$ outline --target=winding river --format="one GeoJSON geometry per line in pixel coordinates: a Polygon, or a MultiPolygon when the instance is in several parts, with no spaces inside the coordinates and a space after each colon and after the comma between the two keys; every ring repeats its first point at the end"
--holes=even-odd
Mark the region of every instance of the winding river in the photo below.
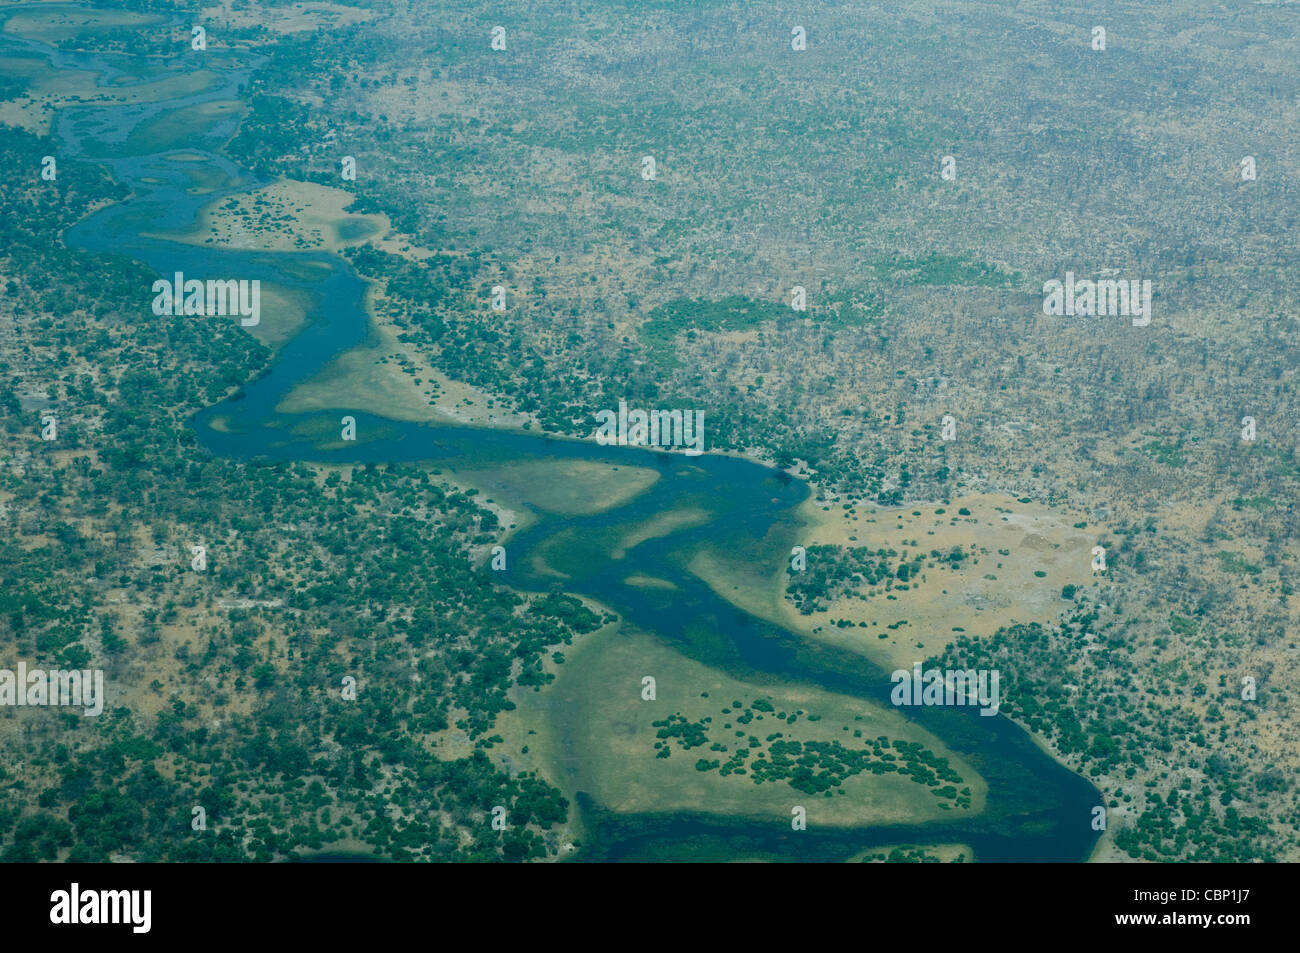
{"type": "MultiPolygon", "coordinates": [[[[532,570],[532,554],[564,552],[565,590],[592,597],[618,612],[624,621],[692,658],[738,677],[777,677],[888,705],[889,674],[860,655],[815,641],[737,609],[683,567],[689,556],[705,546],[734,554],[751,565],[783,566],[799,526],[794,512],[810,489],[785,474],[739,458],[709,454],[692,458],[480,427],[419,424],[383,419],[347,409],[308,415],[283,415],[275,409],[289,392],[340,354],[365,342],[368,330],[362,282],[345,260],[332,254],[201,247],[151,236],[192,226],[203,204],[265,184],[220,153],[238,123],[237,114],[194,123],[194,106],[238,99],[259,58],[245,53],[188,52],[170,58],[65,52],[7,33],[0,40],[0,55],[45,56],[55,69],[94,70],[102,87],[116,91],[201,68],[215,72],[218,82],[199,92],[149,104],[76,106],[60,110],[55,130],[64,156],[102,161],[132,194],[67,231],[69,246],[128,255],[167,275],[254,278],[307,292],[312,304],[306,325],[282,347],[268,373],[191,421],[203,446],[212,453],[248,460],[255,457],[333,462],[423,461],[457,470],[480,470],[533,461],[579,460],[656,469],[660,477],[648,490],[596,516],[558,516],[538,509],[536,522],[510,541],[509,583],[523,590],[545,590],[555,581],[532,570]],[[708,511],[708,521],[638,545],[622,561],[584,557],[580,541],[606,538],[611,528],[688,507],[708,511]],[[307,436],[316,424],[335,430],[343,413],[357,417],[359,431],[382,437],[323,451],[307,436]],[[632,587],[623,581],[633,572],[668,580],[676,590],[632,587]],[[225,184],[215,192],[195,188],[211,181],[225,184]],[[170,114],[177,135],[161,133],[170,114]]],[[[789,830],[789,821],[696,814],[616,814],[576,791],[587,834],[580,857],[592,860],[672,858],[687,850],[714,860],[765,854],[805,860],[840,860],[866,847],[896,843],[967,843],[980,861],[1081,861],[1096,844],[1090,811],[1102,798],[1091,785],[1047,756],[1022,729],[1002,716],[980,717],[968,708],[917,708],[907,714],[969,762],[988,783],[987,808],[978,815],[911,827],[789,830]]],[[[141,320],[148,320],[151,293],[142,288],[141,320]]],[[[43,4],[5,9],[3,20],[18,10],[55,9],[43,4]]]]}

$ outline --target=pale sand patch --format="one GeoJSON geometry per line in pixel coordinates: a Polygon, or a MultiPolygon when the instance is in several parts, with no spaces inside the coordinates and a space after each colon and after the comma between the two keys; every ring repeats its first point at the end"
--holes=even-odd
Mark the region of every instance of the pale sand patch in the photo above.
{"type": "Polygon", "coordinates": [[[644,492],[660,478],[659,472],[649,468],[610,465],[594,461],[556,459],[532,461],[479,470],[471,468],[454,471],[454,478],[494,499],[503,498],[522,510],[526,505],[548,512],[563,515],[589,515],[616,508],[644,492]]]}
{"type": "MultiPolygon", "coordinates": [[[[512,429],[539,428],[534,415],[509,412],[499,406],[492,396],[471,385],[452,380],[424,362],[414,348],[400,340],[397,327],[375,320],[374,289],[367,292],[367,310],[371,317],[372,341],[339,356],[317,375],[291,392],[277,410],[284,413],[303,413],[326,409],[354,409],[398,420],[502,427],[512,429]]],[[[385,215],[348,213],[354,197],[344,190],[307,182],[281,181],[256,190],[212,202],[203,209],[193,230],[164,237],[189,243],[277,251],[323,251],[336,253],[346,246],[369,243],[385,251],[418,261],[434,253],[413,245],[394,231],[385,215]]],[[[269,345],[278,347],[302,324],[293,307],[283,308],[293,318],[280,323],[283,327],[258,333],[269,345]]]]}
{"type": "Polygon", "coordinates": [[[675,584],[667,580],[643,574],[634,574],[626,577],[623,581],[627,584],[638,588],[674,590],[678,588],[675,584]]]}
{"type": "Polygon", "coordinates": [[[202,11],[202,18],[206,22],[238,29],[249,29],[260,25],[275,33],[290,34],[343,27],[374,19],[376,14],[372,11],[315,0],[282,7],[269,7],[265,5],[245,5],[237,10],[231,0],[222,0],[222,2],[205,6],[202,11]]]}
{"type": "Polygon", "coordinates": [[[640,524],[621,538],[616,548],[611,551],[611,559],[623,559],[628,550],[648,540],[669,535],[679,530],[707,523],[711,515],[703,509],[686,507],[666,512],[655,518],[640,524]]]}
{"type": "Polygon", "coordinates": [[[247,330],[272,350],[277,350],[297,333],[305,323],[307,313],[309,309],[309,299],[306,293],[299,290],[263,282],[260,288],[260,324],[247,330]]]}
{"type": "Polygon", "coordinates": [[[336,253],[347,247],[369,244],[382,251],[413,261],[423,261],[436,253],[394,230],[388,217],[380,213],[360,213],[348,211],[356,197],[345,189],[294,180],[281,180],[266,186],[215,200],[203,208],[193,228],[162,236],[182,243],[274,251],[324,251],[336,253]]]}
{"type": "Polygon", "coordinates": [[[356,198],[345,190],[307,182],[284,180],[256,189],[213,201],[202,209],[193,229],[165,236],[186,243],[231,248],[273,251],[319,251],[337,252],[345,247],[370,242],[377,244],[393,231],[387,216],[380,214],[359,214],[346,211],[356,198]]]}
{"type": "Polygon", "coordinates": [[[87,7],[69,10],[51,9],[20,10],[11,15],[6,22],[5,30],[22,37],[52,44],[92,31],[116,28],[158,25],[165,23],[165,18],[161,15],[109,10],[93,10],[87,7]]]}
{"type": "Polygon", "coordinates": [[[800,617],[802,629],[822,625],[817,635],[852,646],[882,660],[891,668],[905,668],[917,661],[936,656],[959,635],[982,638],[1014,623],[1052,623],[1072,604],[1061,597],[1063,587],[1070,583],[1085,591],[1099,582],[1091,569],[1091,549],[1103,528],[1091,525],[1079,530],[1071,524],[1084,521],[1082,515],[995,494],[978,494],[954,499],[950,504],[913,504],[898,508],[859,506],[852,517],[834,505],[827,511],[810,499],[799,512],[809,522],[806,545],[825,544],[895,550],[898,561],[926,555],[918,582],[912,581],[907,589],[860,586],[855,594],[869,595],[865,601],[849,594],[831,603],[829,611],[800,617]],[[955,569],[927,555],[933,550],[948,554],[955,545],[971,554],[955,569]],[[855,627],[839,629],[826,623],[839,619],[851,621],[855,627]]]}
{"type": "Polygon", "coordinates": [[[396,327],[373,320],[376,309],[368,304],[374,299],[367,295],[367,310],[371,317],[371,343],[343,353],[312,378],[297,386],[277,408],[277,412],[295,414],[338,408],[358,410],[393,419],[414,422],[447,423],[515,429],[540,429],[533,415],[510,412],[499,405],[492,396],[471,385],[451,380],[438,370],[427,365],[414,348],[399,339],[396,327]]]}
{"type": "Polygon", "coordinates": [[[771,570],[728,564],[726,554],[703,551],[688,567],[724,598],[761,617],[864,654],[887,669],[908,668],[915,662],[939,655],[957,636],[982,637],[1014,623],[1053,623],[1071,604],[1060,596],[1064,585],[1074,584],[1084,595],[1103,578],[1091,573],[1091,547],[1104,530],[1098,525],[1076,530],[1072,524],[1084,519],[1075,513],[994,494],[977,494],[944,503],[916,503],[895,509],[860,503],[854,512],[810,498],[796,512],[806,525],[795,541],[801,546],[830,545],[894,550],[890,565],[924,555],[922,572],[904,589],[862,585],[830,603],[829,610],[803,615],[783,596],[789,580],[785,563],[771,570]],[[928,555],[933,549],[945,554],[958,545],[970,555],[956,570],[928,555]],[[847,620],[853,627],[836,628],[832,620],[847,620]],[[971,515],[958,514],[964,506],[971,515]]]}
{"type": "Polygon", "coordinates": [[[903,850],[921,850],[927,855],[939,858],[939,862],[946,863],[962,862],[969,863],[975,861],[974,852],[968,845],[956,843],[947,844],[909,844],[891,845],[869,848],[849,858],[848,863],[866,862],[873,863],[884,863],[890,852],[896,848],[903,850]]]}
{"type": "Polygon", "coordinates": [[[0,123],[16,126],[40,135],[50,135],[53,118],[59,109],[70,106],[134,104],[161,101],[180,95],[191,95],[207,89],[217,79],[214,73],[204,70],[126,87],[101,87],[96,85],[98,74],[93,71],[51,68],[44,59],[25,57],[0,57],[0,66],[7,74],[29,76],[31,81],[24,94],[0,103],[0,123]]]}

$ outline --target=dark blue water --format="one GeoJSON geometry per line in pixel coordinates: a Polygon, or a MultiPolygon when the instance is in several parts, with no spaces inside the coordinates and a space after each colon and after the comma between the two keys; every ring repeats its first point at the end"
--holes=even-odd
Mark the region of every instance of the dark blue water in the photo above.
{"type": "MultiPolygon", "coordinates": [[[[141,81],[200,68],[215,70],[221,82],[202,93],[150,105],[65,109],[56,127],[64,154],[101,160],[134,194],[68,230],[65,239],[71,247],[130,255],[167,276],[255,279],[303,290],[313,301],[307,324],[281,351],[270,371],[231,398],[194,416],[192,423],[203,447],[233,458],[341,462],[424,461],[453,469],[477,470],[532,461],[581,460],[657,468],[660,478],[649,490],[620,506],[597,515],[560,517],[537,510],[538,522],[511,541],[508,583],[530,591],[548,589],[555,580],[529,571],[533,552],[562,562],[566,590],[594,597],[619,612],[624,620],[690,657],[738,677],[808,684],[888,705],[889,674],[858,654],[808,639],[737,609],[683,567],[702,546],[751,566],[783,567],[798,528],[793,511],[809,494],[808,486],[779,472],[738,458],[710,455],[692,458],[487,428],[425,425],[382,419],[346,408],[308,415],[280,415],[274,409],[289,392],[339,354],[362,343],[368,333],[362,283],[344,259],[324,253],[275,253],[199,247],[148,237],[147,233],[191,226],[202,204],[264,184],[219,153],[236,120],[222,119],[152,152],[132,155],[130,132],[159,116],[198,103],[239,98],[257,58],[236,54],[186,54],[165,59],[58,52],[38,43],[2,38],[0,53],[41,53],[56,67],[96,70],[103,84],[129,76],[141,81]],[[607,556],[616,528],[687,506],[708,512],[709,522],[642,543],[617,562],[607,556]],[[343,413],[357,417],[359,433],[380,437],[327,452],[291,430],[306,422],[300,432],[336,432],[343,413]],[[621,581],[634,572],[669,580],[676,590],[637,589],[621,581]],[[214,194],[192,195],[187,190],[215,175],[226,184],[214,194]],[[193,163],[167,161],[177,153],[201,157],[193,163]]],[[[980,717],[974,708],[918,708],[906,713],[968,761],[988,783],[987,807],[980,815],[922,825],[792,832],[787,821],[695,815],[614,815],[578,791],[578,802],[590,835],[584,841],[586,860],[722,859],[755,856],[808,860],[840,860],[865,847],[895,843],[966,842],[981,861],[1080,861],[1095,844],[1090,811],[1102,798],[1091,785],[1044,754],[1024,731],[1003,717],[980,717]]],[[[149,320],[152,291],[142,287],[140,320],[149,320]]]]}

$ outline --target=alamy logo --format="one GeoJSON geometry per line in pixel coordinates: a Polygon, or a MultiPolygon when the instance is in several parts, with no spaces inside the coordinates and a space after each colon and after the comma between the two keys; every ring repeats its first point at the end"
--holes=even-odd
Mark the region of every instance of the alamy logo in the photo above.
{"type": "Polygon", "coordinates": [[[260,281],[243,279],[210,280],[185,279],[182,272],[176,272],[172,282],[162,279],[155,280],[152,289],[156,296],[153,302],[154,314],[222,316],[241,314],[241,325],[248,328],[260,324],[260,281]]]}
{"type": "Polygon", "coordinates": [[[595,436],[600,445],[672,447],[683,447],[686,455],[694,456],[702,454],[704,449],[703,423],[704,411],[662,410],[645,411],[638,409],[629,410],[625,400],[620,400],[618,411],[602,410],[595,414],[598,425],[595,436]]]}
{"type": "Polygon", "coordinates": [[[1084,279],[1076,282],[1074,272],[1067,272],[1064,283],[1054,278],[1043,284],[1043,313],[1048,315],[1085,316],[1132,316],[1132,326],[1144,327],[1150,324],[1152,291],[1150,280],[1084,279]]]}
{"type": "Polygon", "coordinates": [[[85,716],[97,716],[103,711],[103,670],[52,670],[34,669],[29,672],[25,663],[20,662],[16,670],[0,669],[0,706],[83,706],[85,716]]]}
{"type": "Polygon", "coordinates": [[[979,705],[981,716],[997,715],[1000,705],[999,672],[995,670],[943,670],[934,668],[924,671],[918,661],[911,671],[900,669],[892,673],[890,681],[896,683],[891,693],[891,702],[897,706],[979,705]]]}
{"type": "Polygon", "coordinates": [[[149,933],[151,926],[151,890],[81,890],[78,883],[73,882],[68,890],[54,891],[51,895],[50,922],[54,924],[130,924],[135,934],[149,933]]]}

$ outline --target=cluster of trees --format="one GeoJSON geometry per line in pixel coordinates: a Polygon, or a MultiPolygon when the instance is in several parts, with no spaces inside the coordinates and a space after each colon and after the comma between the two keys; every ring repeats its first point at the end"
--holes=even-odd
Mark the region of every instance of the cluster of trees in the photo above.
{"type": "MultiPolygon", "coordinates": [[[[874,862],[897,863],[939,863],[943,862],[942,858],[922,847],[904,847],[892,847],[887,853],[883,851],[869,852],[860,859],[864,863],[874,862]]],[[[952,863],[965,863],[965,852],[960,852],[953,858],[952,863]]]]}
{"type": "MultiPolygon", "coordinates": [[[[1076,605],[1058,625],[1017,624],[985,637],[959,636],[933,664],[948,668],[991,668],[1002,673],[1002,712],[1046,740],[1070,765],[1103,785],[1109,808],[1134,804],[1133,788],[1139,788],[1142,810],[1129,820],[1117,820],[1115,844],[1132,856],[1155,860],[1235,861],[1276,858],[1280,853],[1279,830],[1270,823],[1268,805],[1292,786],[1283,773],[1271,773],[1234,753],[1224,708],[1254,705],[1237,698],[1237,688],[1221,676],[1214,688],[1177,656],[1157,662],[1138,653],[1142,621],[1117,617],[1095,605],[1076,605]]],[[[1197,628],[1188,618],[1171,617],[1181,641],[1197,628]]],[[[1273,811],[1273,821],[1295,825],[1297,818],[1273,811]]]]}
{"type": "MultiPolygon", "coordinates": [[[[961,777],[946,760],[915,741],[891,740],[885,736],[864,740],[861,748],[847,746],[838,741],[790,740],[780,731],[769,734],[764,741],[724,722],[723,730],[735,732],[734,750],[721,741],[710,741],[711,715],[693,721],[678,712],[652,724],[658,729],[654,746],[658,758],[669,757],[674,744],[684,752],[709,744],[709,752],[730,753],[729,759],[698,757],[695,768],[702,772],[717,770],[723,777],[733,774],[751,777],[755,784],[784,782],[794,789],[809,794],[829,794],[839,788],[847,778],[866,772],[878,775],[895,772],[931,789],[935,796],[952,802],[958,808],[971,806],[971,792],[961,777]]],[[[777,712],[770,700],[759,698],[746,708],[738,701],[721,711],[723,716],[735,715],[736,724],[747,725],[764,718],[764,713],[792,726],[804,712],[777,712]]],[[[853,731],[855,739],[861,737],[861,731],[853,731]]],[[[808,716],[811,721],[821,720],[819,716],[808,716]]]]}
{"type": "Polygon", "coordinates": [[[787,598],[805,615],[827,610],[834,601],[848,594],[855,594],[865,599],[860,589],[884,584],[887,590],[893,588],[895,581],[909,588],[919,582],[928,558],[931,566],[942,565],[957,567],[966,557],[966,552],[957,546],[947,553],[931,550],[928,555],[919,553],[908,559],[899,559],[899,552],[886,546],[873,551],[866,547],[847,547],[831,545],[816,545],[806,548],[807,566],[801,572],[788,567],[787,598]]]}

